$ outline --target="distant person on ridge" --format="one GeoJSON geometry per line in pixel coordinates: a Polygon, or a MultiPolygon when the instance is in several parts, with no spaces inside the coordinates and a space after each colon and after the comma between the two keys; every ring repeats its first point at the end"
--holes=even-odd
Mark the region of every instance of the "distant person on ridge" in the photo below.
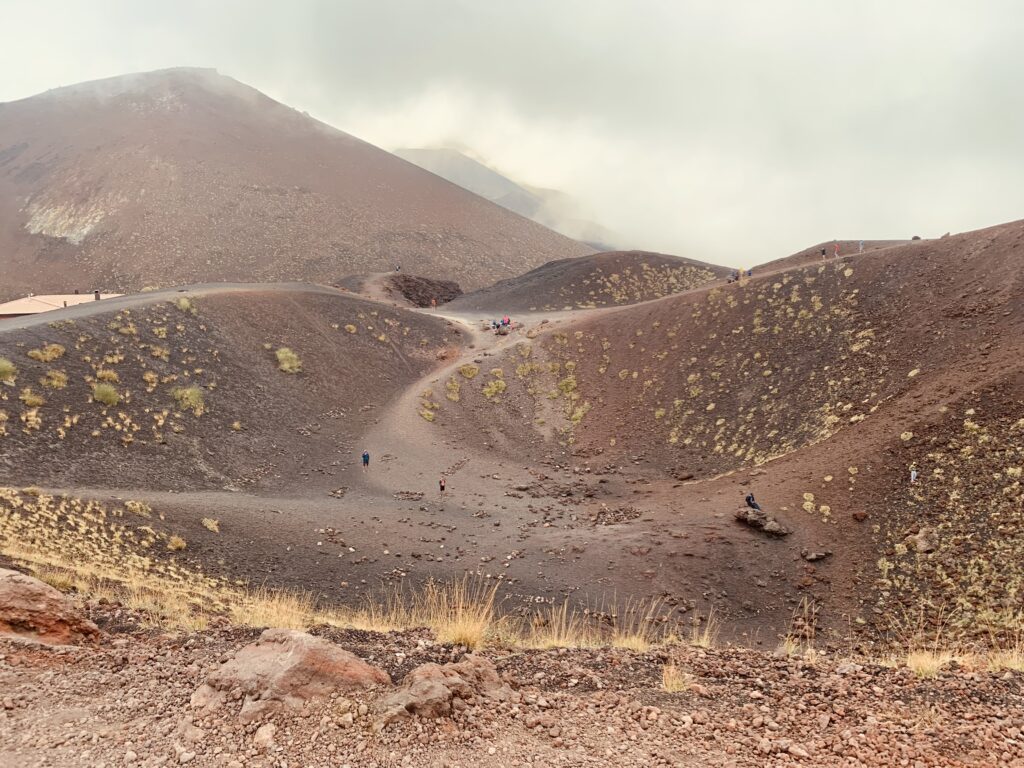
{"type": "Polygon", "coordinates": [[[444,493],[446,489],[446,479],[442,476],[439,480],[439,490],[440,496],[443,500],[444,493]]]}
{"type": "Polygon", "coordinates": [[[859,244],[859,253],[863,253],[864,251],[864,241],[860,239],[859,244]]]}
{"type": "Polygon", "coordinates": [[[756,501],[754,496],[751,491],[745,498],[746,505],[750,508],[758,511],[762,511],[760,506],[756,501]]]}
{"type": "Polygon", "coordinates": [[[827,259],[827,252],[825,247],[823,247],[821,251],[821,253],[823,261],[827,259]]]}
{"type": "Polygon", "coordinates": [[[367,469],[370,461],[370,455],[368,451],[364,450],[361,457],[362,463],[362,467],[364,471],[367,469]]]}
{"type": "Polygon", "coordinates": [[[838,241],[836,241],[834,245],[834,255],[837,259],[840,255],[840,247],[838,241]]]}

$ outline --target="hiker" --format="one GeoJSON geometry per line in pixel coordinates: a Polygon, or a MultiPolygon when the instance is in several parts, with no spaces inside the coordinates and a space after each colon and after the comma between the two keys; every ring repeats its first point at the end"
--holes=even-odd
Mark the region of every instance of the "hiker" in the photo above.
{"type": "Polygon", "coordinates": [[[752,268],[748,268],[746,272],[746,276],[749,278],[753,277],[752,276],[752,268]]]}
{"type": "Polygon", "coordinates": [[[915,466],[910,469],[910,484],[916,484],[917,479],[918,475],[918,471],[915,466]]]}
{"type": "Polygon", "coordinates": [[[838,241],[835,241],[834,248],[834,255],[837,259],[840,255],[840,247],[838,241]]]}
{"type": "Polygon", "coordinates": [[[439,480],[439,488],[440,496],[443,500],[443,496],[446,489],[446,479],[442,476],[439,480]]]}
{"type": "Polygon", "coordinates": [[[827,252],[825,247],[822,247],[821,253],[823,261],[828,259],[827,258],[827,252]]]}
{"type": "Polygon", "coordinates": [[[368,451],[364,450],[361,455],[362,463],[362,467],[364,471],[368,468],[369,463],[370,459],[370,455],[368,451]]]}
{"type": "Polygon", "coordinates": [[[431,308],[435,310],[437,306],[437,302],[436,298],[432,298],[431,301],[431,308]]]}
{"type": "Polygon", "coordinates": [[[860,239],[859,244],[859,253],[863,253],[864,251],[864,241],[860,239]]]}
{"type": "Polygon", "coordinates": [[[756,501],[754,496],[751,491],[745,498],[746,505],[750,508],[758,511],[762,511],[760,506],[756,501]]]}

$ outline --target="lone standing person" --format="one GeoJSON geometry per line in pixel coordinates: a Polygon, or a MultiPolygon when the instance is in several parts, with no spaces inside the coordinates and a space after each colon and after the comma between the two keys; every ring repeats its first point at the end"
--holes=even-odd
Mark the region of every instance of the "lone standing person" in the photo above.
{"type": "Polygon", "coordinates": [[[822,247],[821,252],[822,257],[823,261],[827,260],[827,252],[825,247],[822,247]]]}
{"type": "Polygon", "coordinates": [[[917,483],[918,471],[916,467],[912,467],[910,470],[910,482],[912,485],[917,483]]]}
{"type": "Polygon", "coordinates": [[[370,455],[368,451],[364,450],[361,456],[362,464],[362,468],[365,473],[369,465],[370,459],[370,455]]]}
{"type": "Polygon", "coordinates": [[[864,241],[860,239],[859,244],[859,253],[863,253],[864,251],[864,241]]]}
{"type": "Polygon", "coordinates": [[[444,499],[443,498],[446,488],[446,479],[442,476],[439,480],[439,488],[440,498],[444,499]]]}
{"type": "Polygon", "coordinates": [[[834,246],[834,255],[837,259],[838,258],[840,254],[840,246],[838,241],[835,241],[834,246]]]}

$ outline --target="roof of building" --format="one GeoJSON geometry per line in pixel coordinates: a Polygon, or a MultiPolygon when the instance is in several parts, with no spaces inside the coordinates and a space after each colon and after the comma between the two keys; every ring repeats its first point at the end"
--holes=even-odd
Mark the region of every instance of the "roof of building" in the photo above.
{"type": "MultiPolygon", "coordinates": [[[[22,315],[35,314],[94,301],[94,293],[79,294],[34,295],[4,303],[0,303],[0,316],[7,315],[22,315]]],[[[101,299],[113,298],[122,295],[114,293],[99,294],[101,299]]]]}

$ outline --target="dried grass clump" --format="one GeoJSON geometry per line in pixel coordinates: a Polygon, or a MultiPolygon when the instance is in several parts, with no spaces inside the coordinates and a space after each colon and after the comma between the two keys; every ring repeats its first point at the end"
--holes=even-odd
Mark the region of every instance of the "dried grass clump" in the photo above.
{"type": "Polygon", "coordinates": [[[167,547],[170,551],[180,551],[185,549],[187,545],[186,540],[181,537],[176,535],[173,535],[168,538],[167,547]]]}
{"type": "Polygon", "coordinates": [[[215,519],[209,518],[204,518],[200,521],[203,527],[212,532],[216,533],[220,533],[219,526],[219,521],[215,519]]]}
{"type": "Polygon", "coordinates": [[[49,343],[38,349],[30,350],[27,354],[29,357],[40,362],[51,362],[58,359],[64,355],[65,349],[62,345],[55,343],[49,343]]]}
{"type": "Polygon", "coordinates": [[[121,396],[113,386],[107,383],[98,382],[93,384],[92,396],[93,400],[109,407],[117,405],[121,401],[121,396]]]}
{"type": "Polygon", "coordinates": [[[281,347],[275,351],[279,370],[291,374],[295,374],[301,372],[302,368],[302,363],[298,355],[288,347],[281,347]]]}
{"type": "Polygon", "coordinates": [[[96,379],[100,381],[111,383],[119,383],[119,376],[116,370],[110,369],[101,369],[96,372],[96,379]]]}
{"type": "Polygon", "coordinates": [[[480,370],[479,366],[472,364],[464,364],[458,368],[460,374],[465,378],[470,380],[477,376],[480,370]]]}
{"type": "Polygon", "coordinates": [[[31,388],[24,388],[18,397],[28,408],[37,408],[45,405],[46,401],[42,396],[33,392],[31,388]]]}
{"type": "Polygon", "coordinates": [[[675,664],[670,662],[664,665],[662,679],[662,688],[667,692],[672,693],[681,692],[689,690],[694,681],[693,675],[683,670],[675,664]]]}
{"type": "Polygon", "coordinates": [[[51,389],[62,389],[66,387],[68,382],[68,378],[65,372],[58,370],[50,370],[40,379],[40,383],[45,387],[51,389]]]}
{"type": "Polygon", "coordinates": [[[136,500],[128,500],[123,504],[126,510],[131,513],[144,518],[149,518],[152,513],[152,509],[147,503],[136,500]]]}

